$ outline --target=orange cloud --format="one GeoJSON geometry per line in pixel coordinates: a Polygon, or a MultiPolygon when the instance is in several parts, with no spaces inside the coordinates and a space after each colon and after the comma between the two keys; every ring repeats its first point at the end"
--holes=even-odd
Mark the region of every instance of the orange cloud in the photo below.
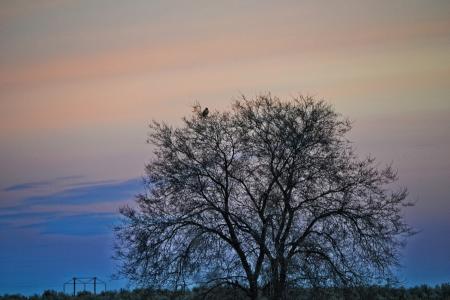
{"type": "Polygon", "coordinates": [[[358,47],[378,47],[387,43],[398,43],[450,36],[450,21],[437,20],[432,22],[424,22],[393,27],[388,24],[363,29],[359,28],[336,27],[333,31],[327,26],[315,27],[311,29],[303,28],[299,25],[289,27],[269,24],[268,33],[279,32],[266,37],[264,30],[245,32],[245,34],[236,34],[232,32],[226,32],[213,36],[203,36],[189,40],[181,39],[156,45],[149,43],[142,44],[137,47],[130,46],[124,48],[84,55],[63,56],[58,58],[35,62],[19,67],[5,65],[0,72],[0,88],[5,91],[11,89],[44,84],[56,84],[67,81],[91,80],[96,78],[158,73],[171,70],[228,63],[243,63],[260,59],[301,53],[305,55],[309,55],[320,52],[324,53],[347,50],[357,51],[358,47]]]}

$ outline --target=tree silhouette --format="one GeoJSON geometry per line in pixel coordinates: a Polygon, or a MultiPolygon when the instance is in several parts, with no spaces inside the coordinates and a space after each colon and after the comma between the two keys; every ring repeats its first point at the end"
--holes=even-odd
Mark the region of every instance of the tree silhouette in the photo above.
{"type": "Polygon", "coordinates": [[[153,122],[148,140],[155,146],[155,157],[146,167],[146,193],[137,197],[137,208],[124,207],[121,211],[124,222],[116,228],[117,244],[116,257],[121,260],[121,272],[137,284],[164,287],[184,287],[199,284],[210,286],[230,285],[245,291],[249,298],[256,299],[262,291],[274,299],[286,299],[289,287],[302,286],[318,287],[356,285],[376,282],[391,277],[391,267],[397,263],[398,250],[411,230],[403,221],[401,209],[406,203],[406,188],[392,191],[388,188],[397,176],[390,166],[378,169],[373,158],[358,159],[345,135],[351,128],[350,122],[339,115],[325,102],[302,96],[285,102],[268,94],[251,99],[242,98],[234,103],[232,110],[223,112],[209,112],[208,117],[194,112],[190,118],[185,118],[183,127],[174,128],[164,123],[153,122]]]}

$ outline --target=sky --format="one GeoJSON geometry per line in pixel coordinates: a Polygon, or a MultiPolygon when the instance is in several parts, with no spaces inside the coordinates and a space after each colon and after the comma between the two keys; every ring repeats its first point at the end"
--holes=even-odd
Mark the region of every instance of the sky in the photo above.
{"type": "Polygon", "coordinates": [[[47,289],[62,290],[63,283],[75,276],[96,276],[106,281],[108,290],[126,287],[126,281],[111,279],[117,267],[112,258],[113,237],[112,229],[118,220],[118,208],[132,202],[134,196],[143,190],[142,179],[145,164],[152,158],[152,147],[146,143],[149,122],[160,119],[177,126],[183,116],[191,113],[193,103],[197,101],[213,110],[228,109],[232,100],[243,94],[249,97],[268,92],[287,100],[299,94],[315,96],[332,104],[338,112],[352,120],[353,129],[349,136],[360,156],[373,155],[382,164],[392,162],[400,177],[398,184],[409,188],[409,199],[417,204],[404,212],[405,218],[418,232],[402,251],[401,268],[396,272],[406,286],[450,282],[450,105],[450,2],[446,0],[324,1],[143,1],[98,0],[94,1],[4,0],[0,2],[0,293],[39,293],[47,289]]]}

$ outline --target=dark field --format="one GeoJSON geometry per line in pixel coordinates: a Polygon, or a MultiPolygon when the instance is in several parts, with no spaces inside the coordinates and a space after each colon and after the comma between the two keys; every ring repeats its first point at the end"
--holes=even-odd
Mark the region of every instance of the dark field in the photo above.
{"type": "MultiPolygon", "coordinates": [[[[202,299],[217,300],[232,300],[247,299],[245,295],[240,291],[235,289],[219,288],[213,290],[196,288],[190,291],[175,291],[142,289],[138,289],[131,291],[126,290],[114,291],[108,291],[95,295],[89,292],[81,292],[74,296],[54,291],[46,291],[41,295],[36,295],[28,297],[20,295],[6,295],[0,296],[0,300],[106,300],[198,300],[202,299]]],[[[302,289],[290,290],[288,299],[365,299],[363,300],[381,299],[450,299],[450,284],[443,284],[432,287],[425,285],[409,288],[395,288],[374,286],[361,288],[343,289],[302,289]]],[[[261,300],[266,298],[262,295],[261,300]]]]}

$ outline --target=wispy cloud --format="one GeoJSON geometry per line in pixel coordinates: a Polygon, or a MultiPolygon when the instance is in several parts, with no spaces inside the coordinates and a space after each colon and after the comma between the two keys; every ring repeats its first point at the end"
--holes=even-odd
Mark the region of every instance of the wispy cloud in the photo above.
{"type": "Polygon", "coordinates": [[[6,187],[6,188],[2,190],[8,192],[13,191],[26,190],[33,189],[38,187],[45,186],[49,184],[49,182],[45,181],[40,181],[38,182],[33,182],[23,183],[6,187]]]}
{"type": "Polygon", "coordinates": [[[131,199],[139,192],[142,187],[142,183],[139,179],[135,178],[129,180],[117,182],[118,181],[106,181],[92,182],[90,183],[86,182],[79,184],[82,186],[73,187],[50,195],[36,196],[32,196],[24,199],[24,203],[29,206],[30,205],[83,205],[93,203],[122,201],[124,199],[131,199]]]}
{"type": "Polygon", "coordinates": [[[93,213],[89,214],[79,214],[68,216],[60,216],[46,221],[29,224],[21,226],[22,229],[37,229],[42,234],[55,234],[84,236],[110,234],[112,231],[112,227],[118,218],[117,214],[107,213],[93,213]]]}
{"type": "Polygon", "coordinates": [[[9,186],[3,189],[3,191],[8,192],[16,191],[29,190],[39,188],[46,187],[58,184],[61,184],[62,182],[66,182],[83,178],[85,176],[78,175],[75,175],[71,176],[66,176],[55,178],[51,180],[39,181],[35,181],[22,183],[9,186]]]}
{"type": "Polygon", "coordinates": [[[13,221],[18,219],[19,218],[28,218],[26,219],[35,218],[49,218],[57,215],[57,212],[17,212],[15,213],[11,213],[1,214],[0,216],[3,222],[4,221],[13,221]]]}
{"type": "Polygon", "coordinates": [[[45,181],[24,183],[12,186],[5,189],[12,192],[55,184],[62,180],[71,180],[62,190],[50,194],[29,196],[22,199],[18,205],[9,208],[0,212],[0,226],[7,229],[31,230],[37,231],[41,234],[83,235],[95,235],[111,233],[111,227],[118,218],[118,207],[129,201],[131,202],[135,195],[142,191],[143,187],[142,180],[137,178],[122,181],[112,180],[103,180],[75,182],[71,179],[81,179],[78,177],[73,176],[45,181]]]}

